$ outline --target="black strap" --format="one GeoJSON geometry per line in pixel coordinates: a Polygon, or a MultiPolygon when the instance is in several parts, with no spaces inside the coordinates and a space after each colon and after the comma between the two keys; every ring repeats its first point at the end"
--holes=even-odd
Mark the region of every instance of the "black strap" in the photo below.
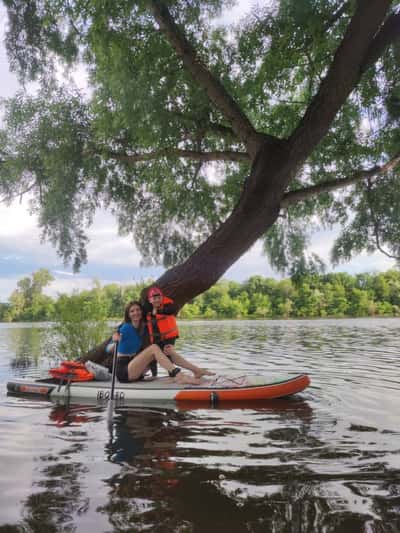
{"type": "Polygon", "coordinates": [[[181,372],[181,368],[180,367],[176,367],[170,371],[169,372],[169,376],[173,378],[180,372],[181,372]]]}

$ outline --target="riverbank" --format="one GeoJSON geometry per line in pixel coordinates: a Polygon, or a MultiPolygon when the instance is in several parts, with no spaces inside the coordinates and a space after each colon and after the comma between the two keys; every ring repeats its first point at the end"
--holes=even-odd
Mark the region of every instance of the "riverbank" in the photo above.
{"type": "MultiPolygon", "coordinates": [[[[300,276],[279,280],[254,276],[241,283],[223,280],[189,302],[180,310],[179,317],[183,319],[287,319],[377,317],[400,317],[400,271],[390,270],[384,273],[351,275],[344,273],[316,274],[300,276]]],[[[93,288],[69,295],[63,294],[54,299],[44,294],[43,288],[34,288],[34,274],[31,281],[26,277],[18,283],[18,287],[11,295],[7,303],[0,304],[0,321],[7,322],[58,320],[62,316],[66,315],[76,316],[78,312],[90,320],[113,320],[109,317],[122,317],[125,304],[132,300],[139,300],[142,292],[152,281],[123,286],[116,284],[101,286],[97,283],[93,288]]]]}

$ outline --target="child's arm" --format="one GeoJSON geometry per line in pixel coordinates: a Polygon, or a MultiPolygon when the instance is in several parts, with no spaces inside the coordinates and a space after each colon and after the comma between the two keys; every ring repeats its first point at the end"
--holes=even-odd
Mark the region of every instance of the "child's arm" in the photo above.
{"type": "Polygon", "coordinates": [[[143,317],[145,318],[148,313],[152,313],[153,307],[151,303],[147,301],[143,304],[143,317]]]}
{"type": "Polygon", "coordinates": [[[172,315],[176,315],[178,310],[176,305],[173,303],[168,303],[170,304],[166,304],[159,310],[158,311],[159,314],[172,315]]]}

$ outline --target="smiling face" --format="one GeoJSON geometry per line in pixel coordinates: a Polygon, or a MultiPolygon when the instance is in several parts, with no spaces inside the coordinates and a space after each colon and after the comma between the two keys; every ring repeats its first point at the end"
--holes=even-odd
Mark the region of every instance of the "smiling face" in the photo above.
{"type": "Polygon", "coordinates": [[[162,299],[161,293],[153,293],[149,298],[150,303],[154,306],[152,307],[159,307],[161,304],[161,297],[162,299]]]}
{"type": "Polygon", "coordinates": [[[129,309],[128,312],[129,317],[133,324],[134,323],[139,323],[142,318],[142,310],[140,306],[136,304],[132,304],[129,309]]]}

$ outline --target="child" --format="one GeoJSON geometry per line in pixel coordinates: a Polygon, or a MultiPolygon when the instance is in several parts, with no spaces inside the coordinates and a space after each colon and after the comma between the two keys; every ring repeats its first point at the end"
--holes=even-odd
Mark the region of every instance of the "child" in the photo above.
{"type": "Polygon", "coordinates": [[[205,375],[212,375],[214,374],[206,369],[199,368],[195,365],[190,363],[177,353],[174,347],[175,342],[179,335],[175,316],[177,309],[172,299],[165,297],[159,287],[154,286],[149,289],[147,296],[147,300],[144,306],[144,315],[149,336],[150,344],[154,344],[158,345],[174,364],[192,371],[195,378],[199,378],[205,375]]]}
{"type": "Polygon", "coordinates": [[[177,326],[175,317],[177,310],[172,299],[164,296],[161,290],[157,287],[151,287],[148,292],[147,297],[148,298],[144,306],[144,314],[149,336],[150,344],[157,343],[161,349],[168,345],[173,345],[179,336],[179,332],[177,326]]]}

